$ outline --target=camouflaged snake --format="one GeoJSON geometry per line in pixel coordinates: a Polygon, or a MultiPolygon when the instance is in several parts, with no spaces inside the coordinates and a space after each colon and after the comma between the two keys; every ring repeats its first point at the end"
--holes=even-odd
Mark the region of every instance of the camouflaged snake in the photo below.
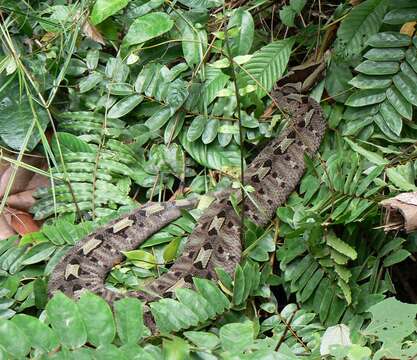
{"type": "MultiPolygon", "coordinates": [[[[230,201],[231,190],[214,200],[201,217],[189,237],[183,253],[172,266],[169,271],[155,280],[143,291],[130,291],[124,294],[111,291],[104,286],[105,278],[114,265],[120,263],[124,258],[122,252],[135,249],[149,237],[166,225],[181,216],[181,209],[190,209],[196,205],[196,200],[184,200],[160,203],[149,203],[97,230],[80,241],[59,261],[51,275],[48,286],[49,296],[59,290],[71,297],[78,298],[83,291],[87,289],[101,296],[109,303],[126,296],[136,297],[146,302],[154,301],[161,297],[170,296],[177,287],[192,287],[192,277],[216,278],[215,267],[221,267],[231,274],[241,259],[240,220],[230,201]]],[[[294,93],[294,88],[284,87],[279,90],[275,90],[270,94],[280,109],[289,116],[289,124],[279,137],[269,142],[245,170],[245,183],[251,185],[255,191],[251,193],[251,200],[246,200],[245,216],[258,225],[263,226],[269,222],[278,207],[285,203],[288,196],[296,187],[305,169],[304,154],[311,156],[317,152],[325,130],[325,122],[320,106],[310,97],[294,93]]]]}

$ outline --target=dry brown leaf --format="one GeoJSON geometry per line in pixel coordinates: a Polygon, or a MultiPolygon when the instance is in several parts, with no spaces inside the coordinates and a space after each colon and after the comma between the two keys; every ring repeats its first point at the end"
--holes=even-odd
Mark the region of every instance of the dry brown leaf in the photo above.
{"type": "Polygon", "coordinates": [[[3,214],[0,214],[0,241],[8,238],[11,236],[16,234],[12,227],[10,227],[3,214]]]}
{"type": "MultiPolygon", "coordinates": [[[[12,188],[10,194],[14,194],[23,191],[27,190],[27,186],[30,181],[35,174],[31,171],[20,167],[17,171],[12,188]]],[[[13,169],[10,164],[3,172],[0,176],[0,199],[4,194],[13,169]]],[[[39,157],[29,156],[25,156],[22,161],[25,163],[39,168],[44,163],[43,159],[39,157]]]]}
{"type": "Polygon", "coordinates": [[[413,22],[408,22],[404,24],[403,25],[401,28],[400,33],[405,34],[411,37],[412,37],[415,31],[416,22],[415,21],[413,22]]]}
{"type": "Polygon", "coordinates": [[[4,212],[4,217],[10,227],[14,229],[14,231],[21,235],[34,232],[39,231],[40,227],[37,222],[33,219],[32,215],[24,211],[19,210],[8,207],[4,212]]]}
{"type": "Polygon", "coordinates": [[[36,200],[33,196],[34,189],[30,189],[32,190],[29,190],[12,195],[7,199],[7,205],[13,208],[26,211],[30,209],[34,204],[36,200]]]}
{"type": "Polygon", "coordinates": [[[103,45],[105,45],[105,43],[104,39],[101,34],[95,26],[91,24],[89,20],[87,19],[84,23],[82,30],[83,30],[83,34],[93,40],[103,45]]]}
{"type": "Polygon", "coordinates": [[[379,203],[385,208],[385,215],[383,227],[385,231],[398,230],[403,230],[408,233],[417,230],[417,192],[410,192],[406,193],[402,193],[392,198],[386,199],[379,203]]]}
{"type": "Polygon", "coordinates": [[[355,6],[359,5],[362,1],[360,0],[350,0],[349,3],[350,5],[355,6]]]}

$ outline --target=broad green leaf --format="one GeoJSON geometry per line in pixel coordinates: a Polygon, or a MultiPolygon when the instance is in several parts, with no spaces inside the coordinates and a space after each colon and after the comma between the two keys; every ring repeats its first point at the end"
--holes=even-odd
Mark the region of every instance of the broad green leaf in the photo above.
{"type": "Polygon", "coordinates": [[[402,117],[388,101],[384,101],[381,105],[380,109],[380,113],[384,119],[387,125],[394,134],[399,135],[400,135],[402,128],[402,117]]]}
{"type": "Polygon", "coordinates": [[[199,317],[200,322],[204,322],[209,318],[213,318],[216,314],[216,312],[212,305],[202,296],[200,294],[193,290],[185,288],[179,288],[175,290],[176,298],[183,304],[199,317]]]}
{"type": "Polygon", "coordinates": [[[219,126],[220,125],[219,120],[215,119],[209,119],[209,120],[206,125],[202,135],[202,141],[204,144],[208,144],[212,142],[213,142],[217,135],[219,126]]]}
{"type": "Polygon", "coordinates": [[[357,259],[357,253],[355,249],[345,242],[336,236],[333,232],[329,232],[326,237],[325,239],[327,244],[331,247],[336,250],[340,253],[343,254],[353,260],[357,259]]]}
{"type": "Polygon", "coordinates": [[[90,17],[93,24],[96,25],[100,23],[112,15],[113,15],[122,9],[128,4],[130,0],[97,0],[94,4],[90,17]]]}
{"type": "Polygon", "coordinates": [[[384,267],[389,267],[394,265],[403,261],[411,255],[412,254],[408,251],[404,249],[400,249],[391,254],[386,257],[383,262],[384,267]]]}
{"type": "Polygon", "coordinates": [[[241,87],[249,85],[254,85],[258,88],[256,92],[259,97],[263,97],[266,93],[270,91],[275,83],[283,74],[287,66],[294,41],[293,39],[287,39],[273,42],[263,47],[252,55],[254,56],[244,65],[238,76],[238,81],[241,87]]]}
{"type": "Polygon", "coordinates": [[[216,98],[224,87],[228,82],[229,76],[223,73],[220,69],[208,67],[206,71],[206,80],[204,84],[203,91],[204,93],[201,99],[200,104],[200,108],[204,109],[204,107],[210,105],[216,98]]]}
{"type": "Polygon", "coordinates": [[[186,331],[188,332],[184,332],[185,337],[191,341],[199,347],[209,349],[213,349],[218,345],[220,341],[218,337],[214,334],[209,332],[199,331],[186,331]]]}
{"type": "Polygon", "coordinates": [[[213,169],[216,169],[228,172],[236,172],[240,167],[240,156],[239,149],[233,145],[229,145],[223,148],[216,143],[214,143],[207,145],[197,141],[193,142],[189,142],[184,132],[180,139],[185,151],[196,161],[203,166],[213,169]]]}
{"type": "Polygon", "coordinates": [[[245,277],[241,266],[239,265],[238,264],[235,270],[233,286],[233,302],[236,306],[237,305],[241,304],[244,300],[245,284],[245,277]]]}
{"type": "Polygon", "coordinates": [[[59,346],[59,341],[57,336],[53,330],[36,318],[25,314],[19,314],[13,317],[12,321],[18,328],[24,332],[32,347],[41,350],[45,352],[51,352],[59,346]]]}
{"type": "Polygon", "coordinates": [[[160,111],[156,112],[149,118],[145,121],[145,126],[146,126],[151,130],[149,131],[154,131],[158,130],[164,126],[169,120],[175,111],[171,107],[167,106],[163,107],[162,107],[160,111]]]}
{"type": "Polygon", "coordinates": [[[213,306],[217,314],[220,314],[224,312],[224,310],[230,307],[230,302],[220,289],[211,281],[207,279],[193,278],[194,285],[199,293],[213,306]]]}
{"type": "Polygon", "coordinates": [[[163,342],[163,349],[164,359],[169,360],[186,360],[190,359],[190,345],[184,340],[178,337],[174,337],[172,340],[164,339],[163,342]]]}
{"type": "Polygon", "coordinates": [[[23,260],[21,264],[24,265],[30,265],[38,263],[45,260],[49,258],[50,256],[56,249],[55,245],[48,243],[41,243],[32,247],[24,256],[22,260],[23,260]]]}
{"type": "Polygon", "coordinates": [[[368,39],[367,44],[368,46],[380,48],[394,48],[406,46],[410,45],[412,39],[408,35],[402,34],[398,32],[381,32],[374,35],[368,39]]]}
{"type": "Polygon", "coordinates": [[[180,3],[190,8],[194,9],[205,10],[210,8],[219,7],[222,5],[222,0],[179,0],[180,3]]]}
{"type": "Polygon", "coordinates": [[[139,95],[132,95],[130,96],[122,99],[112,106],[107,115],[108,119],[116,119],[121,117],[129,113],[130,112],[138,105],[143,101],[143,96],[139,95]]]}
{"type": "Polygon", "coordinates": [[[99,73],[97,72],[93,72],[79,81],[79,87],[80,93],[85,93],[91,90],[97,86],[103,79],[103,76],[99,73]]]}
{"type": "Polygon", "coordinates": [[[91,153],[95,153],[95,151],[89,144],[82,140],[78,137],[72,134],[64,132],[58,132],[54,134],[51,142],[51,146],[53,151],[56,156],[59,156],[60,152],[59,149],[62,151],[62,153],[68,153],[73,152],[75,153],[80,152],[91,153]],[[58,147],[58,141],[59,143],[59,148],[58,147]]]}
{"type": "Polygon", "coordinates": [[[365,53],[364,56],[366,59],[374,61],[400,61],[400,60],[404,59],[405,53],[406,53],[404,49],[400,48],[372,48],[365,53]]]}
{"type": "Polygon", "coordinates": [[[41,138],[40,131],[44,131],[49,123],[49,119],[46,111],[35,101],[33,101],[33,112],[27,95],[24,90],[21,94],[19,88],[19,83],[17,79],[6,78],[0,74],[0,82],[2,85],[2,90],[0,93],[0,140],[6,145],[12,149],[16,150],[20,150],[23,145],[27,132],[31,133],[25,150],[30,151],[37,145],[41,138]]]}
{"type": "Polygon", "coordinates": [[[111,309],[104,299],[90,292],[84,292],[81,296],[78,302],[78,306],[86,327],[88,340],[92,344],[97,347],[101,345],[111,344],[116,334],[115,325],[111,309]]]}
{"type": "Polygon", "coordinates": [[[149,252],[142,250],[130,250],[132,251],[123,252],[123,255],[130,261],[137,266],[145,269],[149,269],[154,268],[157,262],[153,254],[149,252]]]}
{"type": "Polygon", "coordinates": [[[116,301],[113,306],[114,314],[115,318],[118,337],[119,337],[123,344],[136,343],[140,340],[143,335],[144,330],[143,317],[143,307],[142,302],[135,298],[128,297],[123,299],[116,301]]]}
{"type": "Polygon", "coordinates": [[[405,23],[415,21],[417,20],[417,7],[413,8],[395,9],[394,9],[385,14],[384,19],[384,23],[390,24],[393,25],[402,25],[405,23]]]}
{"type": "Polygon", "coordinates": [[[393,81],[396,87],[403,97],[408,101],[415,106],[417,106],[417,91],[414,82],[408,76],[401,72],[400,73],[396,75],[393,77],[393,81]]]}
{"type": "Polygon", "coordinates": [[[199,115],[194,118],[189,127],[187,131],[187,139],[189,142],[193,142],[201,137],[202,134],[205,128],[207,122],[207,118],[203,115],[199,115]]]}
{"type": "Polygon", "coordinates": [[[334,59],[332,59],[326,75],[325,82],[325,87],[330,96],[339,102],[345,102],[349,95],[350,94],[351,86],[349,83],[353,76],[350,67],[346,63],[340,62],[340,63],[334,59]]]}
{"type": "Polygon", "coordinates": [[[412,67],[415,72],[417,72],[417,55],[416,53],[417,51],[415,47],[413,47],[406,50],[406,59],[408,64],[412,67]]]}
{"type": "Polygon", "coordinates": [[[390,167],[386,169],[386,173],[390,181],[398,188],[403,191],[416,191],[417,187],[414,184],[415,174],[413,169],[410,163],[403,165],[399,165],[395,167],[390,167]]]}
{"type": "Polygon", "coordinates": [[[355,70],[361,73],[368,75],[389,75],[397,73],[399,70],[399,65],[397,62],[381,61],[376,61],[366,60],[356,67],[355,70]]]}
{"type": "Polygon", "coordinates": [[[60,339],[63,345],[73,349],[80,347],[86,343],[87,339],[87,332],[81,315],[75,302],[67,297],[63,293],[59,292],[49,301],[46,307],[47,316],[53,328],[60,339]]]}
{"type": "Polygon", "coordinates": [[[243,323],[233,323],[227,324],[221,327],[219,333],[220,342],[223,350],[228,352],[232,354],[241,354],[253,344],[254,340],[254,326],[252,322],[248,321],[243,323]]]}
{"type": "Polygon", "coordinates": [[[409,120],[413,119],[412,118],[413,111],[412,104],[407,101],[395,87],[391,86],[391,87],[387,89],[386,94],[388,100],[400,115],[409,120]]]}
{"type": "Polygon", "coordinates": [[[29,340],[25,334],[14,322],[0,318],[0,346],[9,354],[9,358],[22,358],[29,353],[31,346],[29,340]]]}
{"type": "Polygon", "coordinates": [[[184,22],[184,23],[181,29],[182,47],[184,57],[187,63],[190,67],[197,64],[200,64],[201,62],[207,47],[207,32],[203,29],[197,29],[191,26],[188,22],[184,22]]]}
{"type": "Polygon", "coordinates": [[[301,292],[300,297],[300,301],[303,303],[310,298],[313,294],[316,288],[319,284],[324,275],[324,272],[320,269],[318,269],[309,280],[306,286],[305,286],[301,292]]]}
{"type": "Polygon", "coordinates": [[[297,15],[296,13],[290,6],[286,5],[287,6],[283,6],[279,11],[279,15],[281,22],[285,25],[289,27],[293,27],[294,25],[295,16],[297,15]]]}
{"type": "Polygon", "coordinates": [[[159,36],[169,31],[172,27],[174,23],[168,14],[160,12],[152,12],[136,19],[131,25],[123,41],[126,45],[130,46],[136,44],[140,44],[159,36]]]}
{"type": "Polygon", "coordinates": [[[198,325],[199,321],[199,316],[182,303],[170,298],[166,298],[153,302],[149,305],[159,331],[167,333],[174,331],[178,331],[189,328],[189,327],[198,325]]]}
{"type": "Polygon", "coordinates": [[[375,152],[372,152],[362,147],[348,138],[345,137],[344,139],[349,145],[352,149],[362,155],[368,160],[373,163],[377,165],[384,165],[388,163],[388,161],[375,152]]]}
{"type": "Polygon", "coordinates": [[[121,349],[112,344],[105,344],[100,346],[96,349],[94,358],[96,359],[105,360],[112,360],[116,359],[125,360],[130,360],[124,354],[121,350],[121,349]]]}
{"type": "Polygon", "coordinates": [[[252,16],[250,12],[241,8],[236,9],[228,22],[228,29],[236,28],[239,30],[236,36],[229,37],[231,56],[245,55],[249,53],[252,46],[254,34],[254,22],[252,16]]]}
{"type": "Polygon", "coordinates": [[[347,16],[342,22],[337,32],[337,39],[335,44],[336,52],[341,54],[349,60],[354,57],[357,57],[366,45],[366,41],[379,30],[385,13],[387,8],[387,0],[367,0],[352,8],[352,9],[347,16]]]}
{"type": "Polygon", "coordinates": [[[413,304],[408,304],[402,303],[394,298],[388,298],[369,308],[369,311],[372,315],[372,319],[370,323],[363,332],[369,335],[374,335],[378,340],[383,342],[384,346],[397,343],[400,347],[403,339],[415,332],[415,318],[417,311],[417,305],[413,304]]]}
{"type": "Polygon", "coordinates": [[[349,106],[356,107],[360,107],[380,103],[385,100],[386,96],[384,89],[371,89],[367,90],[359,90],[355,92],[346,100],[345,104],[349,106]]]}
{"type": "Polygon", "coordinates": [[[392,82],[392,78],[390,77],[378,76],[371,76],[367,75],[359,74],[349,81],[349,85],[350,84],[355,87],[361,89],[382,89],[386,88],[390,86],[392,82]]]}

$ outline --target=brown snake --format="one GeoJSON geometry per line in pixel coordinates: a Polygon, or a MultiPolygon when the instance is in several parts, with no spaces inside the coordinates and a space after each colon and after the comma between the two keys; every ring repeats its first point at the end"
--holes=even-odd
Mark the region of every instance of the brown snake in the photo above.
{"type": "MultiPolygon", "coordinates": [[[[148,302],[170,295],[177,287],[192,287],[192,277],[216,278],[215,268],[220,267],[232,274],[241,257],[240,220],[229,200],[231,191],[217,197],[205,211],[194,230],[190,235],[183,253],[168,271],[150,284],[144,291],[131,291],[124,294],[114,292],[106,288],[104,282],[109,271],[124,258],[122,252],[135,249],[153,234],[174,220],[181,216],[181,209],[189,209],[195,207],[196,201],[184,200],[160,203],[149,203],[99,229],[78,242],[60,261],[55,268],[49,280],[48,290],[50,295],[59,290],[71,297],[78,298],[83,291],[87,289],[101,296],[110,303],[125,296],[133,296],[148,302]]],[[[255,189],[246,201],[245,216],[258,225],[263,226],[269,222],[278,207],[284,204],[288,196],[296,187],[305,170],[304,153],[312,157],[317,151],[325,130],[325,122],[320,106],[310,97],[294,93],[284,94],[289,89],[285,87],[281,90],[272,92],[271,96],[282,111],[288,115],[289,124],[279,137],[273,140],[258,154],[245,171],[245,184],[251,185],[255,189]]]]}

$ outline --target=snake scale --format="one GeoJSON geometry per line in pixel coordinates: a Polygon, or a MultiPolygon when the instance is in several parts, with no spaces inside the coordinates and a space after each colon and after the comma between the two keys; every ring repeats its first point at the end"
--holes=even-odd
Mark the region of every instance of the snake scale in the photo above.
{"type": "MultiPolygon", "coordinates": [[[[106,276],[113,266],[123,260],[123,252],[135,249],[149,237],[163,227],[181,216],[181,209],[190,209],[196,206],[197,200],[183,200],[159,203],[149,203],[119,219],[113,221],[78,242],[57,264],[51,275],[48,286],[48,291],[50,296],[57,291],[61,291],[70,297],[77,298],[87,289],[101,296],[109,303],[126,296],[136,297],[146,302],[154,301],[162,297],[171,296],[177,287],[192,287],[192,277],[216,278],[215,267],[221,267],[231,275],[241,258],[240,217],[235,211],[230,201],[231,190],[216,197],[200,218],[195,228],[189,237],[183,253],[172,266],[169,271],[150,283],[144,291],[131,291],[123,294],[114,292],[106,288],[104,283],[106,276]]],[[[271,92],[271,96],[280,109],[289,119],[288,125],[281,135],[268,143],[248,166],[245,172],[245,184],[251,185],[255,189],[245,203],[245,216],[258,225],[263,226],[269,222],[278,207],[285,203],[288,196],[296,187],[305,170],[304,153],[312,157],[317,151],[325,130],[325,121],[320,107],[312,98],[294,92],[294,88],[284,87],[271,92]]]]}

